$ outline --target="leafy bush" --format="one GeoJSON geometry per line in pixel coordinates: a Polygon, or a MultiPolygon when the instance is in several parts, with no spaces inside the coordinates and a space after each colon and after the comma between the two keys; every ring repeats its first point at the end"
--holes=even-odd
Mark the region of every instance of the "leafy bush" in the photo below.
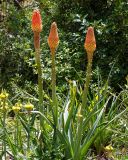
{"type": "Polygon", "coordinates": [[[82,45],[84,41],[85,29],[87,27],[90,25],[94,26],[96,30],[97,44],[98,49],[95,55],[94,66],[94,73],[98,65],[101,70],[103,79],[106,79],[114,63],[115,63],[111,77],[110,85],[117,91],[121,90],[119,85],[126,83],[125,78],[128,73],[127,68],[127,46],[127,16],[128,12],[126,8],[127,4],[126,0],[124,1],[110,1],[104,2],[106,1],[100,1],[95,4],[92,0],[84,2],[84,1],[77,2],[77,3],[70,0],[71,3],[67,4],[65,0],[62,0],[58,5],[58,11],[55,16],[58,21],[60,25],[63,29],[65,34],[65,39],[69,44],[69,48],[73,57],[71,62],[71,66],[75,68],[79,74],[83,70],[84,70],[86,63],[85,59],[84,61],[83,49],[82,45]]]}

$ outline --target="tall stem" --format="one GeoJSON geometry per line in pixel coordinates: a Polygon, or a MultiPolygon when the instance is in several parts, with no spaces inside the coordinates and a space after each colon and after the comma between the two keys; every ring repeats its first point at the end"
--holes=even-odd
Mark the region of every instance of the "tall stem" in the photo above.
{"type": "Polygon", "coordinates": [[[5,103],[5,99],[3,102],[3,112],[4,110],[3,115],[3,123],[4,137],[4,144],[3,142],[4,148],[4,154],[5,160],[6,160],[6,112],[5,103]]]}
{"type": "Polygon", "coordinates": [[[27,150],[29,154],[30,151],[30,131],[31,133],[30,128],[30,113],[28,113],[28,131],[27,135],[28,133],[27,138],[27,150]]]}
{"type": "Polygon", "coordinates": [[[54,109],[54,120],[57,127],[58,110],[57,102],[56,95],[56,77],[55,62],[55,51],[52,51],[51,55],[52,61],[52,101],[54,109]]]}
{"type": "Polygon", "coordinates": [[[87,103],[87,98],[89,87],[90,80],[91,78],[92,64],[92,60],[91,58],[88,62],[87,67],[86,80],[84,87],[84,89],[82,97],[82,113],[86,107],[87,103]]]}
{"type": "Polygon", "coordinates": [[[18,117],[18,113],[16,113],[15,116],[15,145],[18,149],[19,145],[18,147],[19,140],[19,136],[18,134],[19,132],[19,128],[18,117]]]}
{"type": "MultiPolygon", "coordinates": [[[[78,157],[80,157],[80,148],[82,136],[83,126],[83,117],[85,109],[87,106],[87,98],[89,87],[91,77],[92,65],[92,57],[90,57],[88,56],[87,72],[86,73],[86,81],[85,83],[83,92],[82,97],[82,105],[79,111],[78,120],[78,128],[76,138],[76,144],[74,158],[73,160],[77,160],[78,157]]],[[[88,52],[88,55],[93,55],[92,53],[90,54],[88,52]]]]}
{"type": "MultiPolygon", "coordinates": [[[[58,119],[58,108],[56,94],[56,76],[55,61],[55,50],[53,50],[55,49],[51,50],[51,54],[52,64],[52,78],[51,76],[52,80],[52,101],[53,113],[53,117],[55,125],[54,130],[53,141],[53,146],[55,151],[57,148],[57,135],[56,131],[57,133],[58,119]]],[[[51,158],[55,159],[55,154],[53,150],[53,157],[51,158]]]]}
{"type": "MultiPolygon", "coordinates": [[[[40,49],[40,33],[36,32],[34,32],[34,42],[35,50],[36,54],[35,52],[35,57],[37,65],[38,77],[38,85],[39,99],[39,110],[42,114],[44,112],[43,103],[43,86],[42,73],[41,64],[40,49]]],[[[41,116],[40,117],[40,126],[43,126],[43,120],[41,116]]]]}

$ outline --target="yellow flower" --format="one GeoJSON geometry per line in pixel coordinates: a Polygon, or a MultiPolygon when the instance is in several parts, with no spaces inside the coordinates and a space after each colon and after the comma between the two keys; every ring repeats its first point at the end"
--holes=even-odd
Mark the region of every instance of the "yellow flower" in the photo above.
{"type": "Polygon", "coordinates": [[[9,94],[5,91],[2,91],[0,95],[0,99],[3,100],[7,99],[9,94]]]}
{"type": "Polygon", "coordinates": [[[106,146],[105,149],[104,147],[105,151],[109,151],[109,152],[114,150],[112,146],[110,145],[106,146]]]}
{"type": "Polygon", "coordinates": [[[19,102],[17,102],[12,108],[12,110],[16,113],[17,113],[21,110],[22,104],[19,102]]]}
{"type": "Polygon", "coordinates": [[[95,98],[96,100],[97,102],[99,98],[99,97],[97,94],[95,98]]]}
{"type": "Polygon", "coordinates": [[[21,108],[18,106],[13,106],[12,109],[15,113],[18,113],[19,112],[21,108]]]}
{"type": "Polygon", "coordinates": [[[94,107],[90,105],[89,107],[89,111],[92,112],[93,108],[94,107]]]}
{"type": "Polygon", "coordinates": [[[8,108],[8,103],[5,103],[5,105],[2,101],[0,104],[1,105],[0,110],[5,111],[7,111],[9,107],[8,108]],[[4,106],[3,107],[3,105],[4,105],[4,106]]]}
{"type": "Polygon", "coordinates": [[[28,111],[32,111],[34,107],[34,105],[30,103],[28,103],[24,105],[24,108],[28,111]]]}

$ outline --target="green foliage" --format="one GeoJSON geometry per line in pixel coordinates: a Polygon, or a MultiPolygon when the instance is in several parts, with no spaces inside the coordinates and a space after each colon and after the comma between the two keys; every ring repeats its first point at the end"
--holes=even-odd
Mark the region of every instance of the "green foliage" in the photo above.
{"type": "Polygon", "coordinates": [[[78,73],[81,73],[81,70],[84,70],[86,62],[85,60],[84,62],[83,45],[85,37],[86,28],[90,25],[94,26],[96,35],[97,43],[97,50],[95,54],[94,61],[94,70],[98,65],[100,67],[104,81],[106,79],[114,63],[115,63],[111,77],[111,84],[117,91],[120,90],[119,84],[123,85],[125,82],[125,78],[128,73],[127,68],[128,61],[127,60],[127,22],[127,16],[128,12],[126,8],[128,2],[124,1],[100,1],[95,4],[92,0],[88,1],[81,1],[67,4],[64,0],[58,4],[58,13],[56,17],[60,25],[63,29],[65,34],[65,40],[69,42],[69,48],[71,52],[72,58],[71,62],[71,66],[76,69],[78,73]],[[62,17],[58,16],[62,14],[62,17]]]}
{"type": "Polygon", "coordinates": [[[81,160],[92,156],[94,152],[100,156],[104,155],[108,158],[116,157],[116,154],[108,155],[105,151],[105,147],[112,144],[115,148],[122,147],[127,148],[128,141],[127,124],[128,87],[127,83],[118,94],[113,92],[113,85],[117,90],[119,83],[123,87],[127,71],[127,59],[126,54],[127,48],[127,32],[126,27],[127,18],[126,1],[100,1],[94,4],[92,0],[78,2],[70,0],[68,4],[66,0],[56,1],[55,2],[40,0],[32,2],[32,8],[38,7],[45,9],[41,11],[43,19],[43,33],[41,33],[41,58],[44,84],[43,95],[43,110],[38,111],[38,102],[37,69],[35,63],[33,42],[32,38],[33,36],[30,28],[31,10],[29,6],[20,10],[16,9],[13,5],[10,5],[10,12],[5,23],[1,23],[0,42],[1,55],[0,64],[0,88],[6,87],[11,93],[8,99],[1,94],[0,95],[0,147],[2,144],[2,151],[0,157],[6,156],[6,151],[15,159],[41,159],[53,159],[57,160],[66,159],[81,160]],[[85,28],[91,25],[94,26],[97,40],[97,50],[94,56],[93,66],[94,70],[92,73],[93,78],[89,89],[89,93],[85,90],[87,94],[85,108],[83,102],[83,87],[85,76],[85,71],[87,60],[83,45],[86,31],[85,28]],[[50,52],[47,43],[47,36],[49,32],[50,24],[53,19],[57,21],[59,31],[60,43],[56,55],[56,62],[57,84],[55,95],[57,99],[56,105],[51,97],[51,61],[50,52]],[[25,104],[29,102],[34,103],[34,110],[29,111],[25,109],[25,104]],[[22,105],[19,112],[12,108],[18,103],[22,105]],[[39,123],[40,116],[43,123],[39,123]]]}
{"type": "Polygon", "coordinates": [[[32,67],[27,64],[26,62],[33,52],[31,48],[32,44],[31,45],[31,40],[29,37],[31,33],[30,32],[26,32],[26,30],[30,30],[30,28],[28,24],[29,22],[27,16],[25,16],[24,12],[15,10],[14,6],[10,7],[9,16],[6,22],[1,23],[1,30],[0,34],[1,40],[0,46],[1,52],[0,54],[2,58],[1,57],[0,64],[1,68],[0,75],[1,73],[0,80],[0,81],[2,85],[1,87],[3,87],[8,86],[9,82],[14,81],[12,82],[16,83],[20,85],[23,85],[22,80],[31,80],[32,78],[32,74],[29,74],[34,71],[32,71],[32,67]],[[28,77],[28,79],[23,79],[26,77],[28,77]]]}
{"type": "MultiPolygon", "coordinates": [[[[124,145],[123,146],[127,147],[127,109],[125,108],[127,103],[126,99],[128,94],[124,97],[126,90],[124,90],[118,95],[112,93],[111,89],[106,84],[102,86],[101,81],[98,82],[97,86],[93,87],[89,95],[88,94],[87,108],[84,109],[82,115],[79,114],[79,110],[81,105],[81,99],[82,91],[80,85],[75,82],[69,81],[70,88],[69,93],[66,97],[58,97],[59,110],[58,111],[58,125],[56,133],[57,141],[55,142],[53,132],[55,128],[55,123],[53,119],[53,106],[48,97],[44,102],[46,109],[43,114],[36,110],[37,106],[37,99],[25,93],[19,97],[26,98],[34,104],[34,110],[28,112],[24,107],[26,103],[24,99],[22,103],[20,101],[19,105],[22,106],[20,112],[16,113],[13,118],[7,117],[8,113],[12,110],[13,101],[19,98],[15,96],[12,100],[6,99],[8,103],[8,107],[7,111],[3,110],[3,100],[0,94],[0,107],[1,111],[0,117],[1,121],[0,126],[2,129],[3,125],[3,116],[6,111],[6,134],[4,135],[5,131],[1,129],[1,134],[0,141],[2,142],[6,139],[7,152],[10,152],[15,159],[30,159],[32,158],[39,159],[40,156],[44,159],[52,159],[61,160],[62,158],[67,159],[76,159],[77,147],[79,139],[78,129],[81,118],[83,117],[82,134],[82,140],[79,149],[78,155],[80,159],[85,159],[89,155],[92,148],[96,150],[98,155],[102,155],[106,146],[110,144],[116,147],[124,145]],[[42,131],[40,130],[39,115],[41,115],[44,123],[44,127],[42,131]]],[[[114,153],[113,156],[116,157],[114,153]]]]}
{"type": "MultiPolygon", "coordinates": [[[[44,67],[44,76],[46,80],[44,83],[47,86],[50,79],[50,55],[48,47],[46,43],[49,30],[51,22],[56,21],[58,25],[59,31],[60,43],[56,57],[57,65],[57,77],[59,86],[63,86],[60,88],[63,90],[67,89],[65,77],[66,78],[74,80],[75,79],[81,81],[85,72],[85,68],[87,61],[85,60],[86,56],[83,46],[85,37],[86,29],[89,25],[95,26],[95,30],[97,42],[97,50],[94,57],[93,69],[96,73],[96,66],[100,66],[101,73],[104,81],[106,79],[112,67],[113,63],[115,63],[111,77],[111,86],[115,88],[117,91],[120,90],[119,84],[122,85],[125,83],[125,78],[128,73],[127,70],[127,36],[127,14],[126,1],[121,1],[117,2],[111,1],[101,1],[94,4],[92,0],[88,1],[82,1],[78,2],[70,0],[71,3],[68,3],[64,0],[59,1],[59,4],[56,0],[54,3],[51,1],[40,1],[32,3],[32,7],[40,7],[42,15],[43,23],[43,30],[41,44],[41,48],[43,49],[42,56],[42,63],[44,67]]],[[[27,86],[28,81],[32,81],[32,83],[37,81],[37,76],[35,72],[34,51],[32,41],[32,33],[30,27],[31,14],[31,10],[28,6],[20,10],[16,9],[13,5],[10,5],[9,11],[9,15],[7,19],[1,27],[1,39],[0,44],[2,59],[0,60],[1,68],[1,75],[0,80],[3,87],[7,84],[10,80],[19,85],[27,86]],[[21,83],[25,80],[25,84],[21,83]]]]}

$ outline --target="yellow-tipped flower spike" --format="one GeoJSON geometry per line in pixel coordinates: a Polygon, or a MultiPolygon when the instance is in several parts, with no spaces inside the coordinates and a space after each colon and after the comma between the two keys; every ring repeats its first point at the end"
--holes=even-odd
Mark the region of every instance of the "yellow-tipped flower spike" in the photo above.
{"type": "Polygon", "coordinates": [[[42,30],[42,21],[41,16],[39,10],[35,10],[33,11],[32,20],[31,26],[33,33],[34,31],[34,45],[35,49],[39,49],[40,47],[40,33],[42,30]]]}
{"type": "Polygon", "coordinates": [[[34,33],[35,32],[41,32],[42,30],[42,21],[41,16],[39,10],[34,10],[33,13],[32,18],[32,22],[31,27],[34,33]]]}
{"type": "Polygon", "coordinates": [[[30,103],[28,103],[24,105],[24,108],[28,111],[32,111],[34,107],[34,105],[30,103]]]}
{"type": "Polygon", "coordinates": [[[51,50],[51,52],[54,52],[57,47],[59,43],[59,38],[57,29],[57,25],[56,22],[53,22],[51,25],[51,27],[48,39],[48,44],[51,50]]]}
{"type": "Polygon", "coordinates": [[[93,57],[93,53],[96,49],[96,42],[95,38],[94,31],[93,27],[89,27],[87,31],[87,32],[85,40],[84,46],[87,52],[88,56],[88,58],[92,58],[93,57]]]}

